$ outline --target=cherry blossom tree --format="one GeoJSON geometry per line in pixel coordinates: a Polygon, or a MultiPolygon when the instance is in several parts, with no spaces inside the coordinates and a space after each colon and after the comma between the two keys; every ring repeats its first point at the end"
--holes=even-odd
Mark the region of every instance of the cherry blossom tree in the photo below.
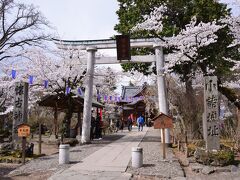
{"type": "MultiPolygon", "coordinates": [[[[205,75],[210,74],[215,74],[219,76],[219,69],[217,68],[222,68],[218,61],[214,62],[210,54],[205,55],[206,51],[207,48],[211,49],[211,45],[216,46],[220,43],[218,40],[220,35],[218,31],[226,31],[230,37],[231,42],[227,46],[229,52],[226,52],[226,55],[222,54],[223,62],[225,61],[228,71],[232,70],[229,68],[239,67],[239,50],[236,55],[236,50],[239,46],[239,26],[240,24],[239,17],[233,17],[229,16],[218,21],[214,21],[205,23],[203,22],[199,22],[194,16],[192,19],[178,34],[171,37],[166,38],[162,37],[165,43],[162,45],[167,48],[171,48],[174,59],[173,58],[167,68],[175,71],[179,65],[183,65],[189,68],[184,68],[183,76],[190,78],[194,77],[197,71],[205,75]],[[235,57],[227,53],[231,52],[234,53],[233,49],[235,49],[235,57]],[[226,58],[228,54],[231,58],[226,58]]],[[[145,30],[150,31],[150,33],[154,32],[155,34],[161,32],[164,27],[164,13],[169,9],[163,5],[157,8],[156,8],[148,15],[144,16],[144,21],[136,25],[133,29],[134,31],[139,30],[145,30]]],[[[240,103],[236,103],[237,106],[240,107],[240,103]]],[[[233,100],[237,102],[237,99],[233,100]]],[[[239,82],[237,80],[236,84],[239,82]]]]}
{"type": "Polygon", "coordinates": [[[235,0],[237,4],[238,3],[240,6],[240,0],[235,0]]]}
{"type": "MultiPolygon", "coordinates": [[[[203,22],[195,17],[193,16],[190,22],[184,26],[181,30],[174,32],[172,36],[169,37],[159,36],[163,31],[167,29],[166,25],[170,18],[168,12],[172,10],[163,4],[164,5],[154,8],[152,12],[148,15],[143,16],[143,21],[135,26],[132,30],[135,31],[148,31],[150,35],[158,37],[163,41],[162,45],[168,53],[168,63],[165,68],[167,73],[173,72],[178,74],[181,80],[185,82],[187,98],[190,102],[186,103],[194,111],[187,113],[190,115],[190,119],[197,119],[197,110],[196,106],[197,102],[196,96],[192,85],[194,80],[205,75],[215,75],[218,77],[219,87],[219,91],[223,94],[240,110],[240,104],[238,95],[231,89],[235,88],[239,88],[239,64],[240,60],[239,45],[239,26],[240,24],[239,17],[230,16],[223,16],[217,19],[203,22]]],[[[173,23],[173,29],[177,29],[176,28],[173,23]]],[[[188,119],[188,115],[183,117],[188,119]]]]}
{"type": "Polygon", "coordinates": [[[3,68],[4,75],[1,76],[1,87],[6,95],[7,100],[5,104],[7,106],[7,110],[3,113],[11,112],[13,108],[13,94],[15,82],[22,81],[29,82],[30,75],[33,80],[33,84],[30,84],[29,89],[29,109],[34,106],[43,96],[48,94],[52,95],[56,95],[60,98],[66,97],[67,108],[68,107],[66,115],[64,121],[67,127],[65,128],[67,129],[66,136],[69,136],[69,129],[71,121],[72,113],[73,113],[72,100],[77,91],[77,88],[83,84],[84,80],[84,76],[86,72],[86,66],[81,63],[80,59],[67,58],[63,59],[58,58],[57,60],[45,55],[41,50],[35,50],[28,51],[25,55],[29,60],[24,60],[25,62],[24,66],[20,66],[16,62],[12,67],[8,65],[2,66],[3,68]],[[16,78],[12,79],[10,76],[12,69],[16,70],[17,74],[16,78]],[[75,93],[71,92],[70,93],[70,89],[75,89],[75,93]]]}
{"type": "MultiPolygon", "coordinates": [[[[43,96],[48,95],[56,95],[60,98],[66,99],[67,106],[66,115],[63,122],[66,125],[62,128],[66,130],[65,135],[68,138],[73,109],[73,98],[84,92],[84,88],[87,84],[85,76],[86,70],[86,62],[87,56],[86,52],[81,51],[63,50],[55,50],[49,54],[45,50],[37,49],[33,49],[24,54],[25,59],[21,62],[17,61],[11,65],[1,62],[1,71],[4,73],[1,77],[1,82],[0,88],[3,92],[5,98],[2,99],[4,105],[7,109],[0,114],[5,114],[10,112],[13,110],[14,88],[15,83],[20,81],[29,82],[30,77],[34,81],[29,87],[29,109],[37,105],[35,104],[40,101],[43,96]],[[17,75],[14,80],[11,76],[11,71],[16,69],[17,75]]],[[[114,73],[116,73],[109,68],[96,68],[94,78],[94,84],[101,84],[102,92],[109,94],[113,94],[116,81],[114,73]]]]}

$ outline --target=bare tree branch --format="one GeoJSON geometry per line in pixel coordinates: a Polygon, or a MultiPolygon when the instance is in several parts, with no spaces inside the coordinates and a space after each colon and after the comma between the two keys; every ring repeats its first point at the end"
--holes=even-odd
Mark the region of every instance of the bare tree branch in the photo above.
{"type": "Polygon", "coordinates": [[[24,49],[29,46],[39,46],[43,45],[43,41],[51,39],[49,34],[46,34],[46,28],[49,28],[49,24],[47,21],[35,7],[31,5],[26,5],[15,2],[12,0],[0,0],[0,25],[1,23],[0,32],[0,61],[14,56],[19,52],[19,48],[24,49]]]}

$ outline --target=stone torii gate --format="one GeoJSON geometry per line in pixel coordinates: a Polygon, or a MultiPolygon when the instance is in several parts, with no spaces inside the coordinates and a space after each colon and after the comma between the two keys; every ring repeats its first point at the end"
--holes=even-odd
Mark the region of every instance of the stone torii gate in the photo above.
{"type": "MultiPolygon", "coordinates": [[[[161,45],[161,40],[156,38],[149,38],[147,39],[130,39],[130,47],[135,48],[146,47],[155,49],[155,55],[132,56],[130,61],[118,61],[116,57],[104,57],[96,58],[95,54],[98,49],[116,49],[116,40],[109,39],[95,40],[76,41],[66,40],[60,40],[54,39],[55,43],[59,48],[63,49],[67,49],[69,48],[79,50],[85,50],[88,52],[87,65],[87,73],[86,73],[88,84],[85,90],[84,104],[83,115],[82,133],[81,142],[84,143],[90,143],[90,124],[92,104],[93,87],[93,83],[94,65],[97,64],[117,64],[124,63],[147,62],[156,62],[157,76],[158,93],[159,103],[159,111],[167,115],[168,115],[168,109],[166,89],[164,73],[164,64],[165,62],[164,58],[163,49],[161,45]]],[[[169,144],[170,142],[170,130],[166,128],[165,135],[165,142],[169,144]]]]}

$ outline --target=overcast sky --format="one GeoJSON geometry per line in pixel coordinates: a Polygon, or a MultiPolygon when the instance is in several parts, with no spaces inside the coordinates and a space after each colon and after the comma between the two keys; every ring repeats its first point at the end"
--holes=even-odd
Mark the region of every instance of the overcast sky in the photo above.
{"type": "MultiPolygon", "coordinates": [[[[18,0],[18,1],[31,4],[38,6],[40,10],[43,14],[51,23],[56,29],[60,38],[64,39],[75,40],[100,39],[106,39],[112,36],[117,33],[113,29],[114,25],[118,23],[118,18],[116,12],[118,8],[118,4],[117,0],[18,0]]],[[[233,10],[234,14],[239,14],[239,9],[234,2],[236,0],[221,0],[221,2],[228,3],[233,10]]]]}
{"type": "MultiPolygon", "coordinates": [[[[24,3],[33,4],[38,7],[43,14],[50,22],[52,26],[56,28],[56,31],[61,39],[70,40],[107,39],[116,34],[118,34],[113,30],[116,23],[118,23],[118,18],[115,12],[119,9],[117,0],[17,0],[24,3]]],[[[239,14],[239,9],[234,2],[236,0],[221,0],[221,2],[228,3],[233,10],[234,14],[239,14]]],[[[110,51],[105,51],[105,53],[112,55],[116,55],[115,49],[110,51]]],[[[116,69],[119,69],[120,65],[115,65],[116,69]]]]}
{"type": "MultiPolygon", "coordinates": [[[[23,3],[33,4],[38,7],[42,13],[48,20],[55,29],[58,34],[59,38],[67,40],[80,40],[107,39],[116,34],[118,34],[113,30],[116,23],[118,23],[118,18],[116,12],[118,9],[118,4],[117,0],[16,0],[23,3]]],[[[239,5],[238,8],[234,2],[236,0],[221,0],[221,2],[228,3],[233,10],[234,14],[239,14],[239,5]]],[[[116,50],[106,51],[104,52],[111,55],[116,55],[116,50]]],[[[111,66],[112,68],[120,70],[120,65],[111,66]]]]}
{"type": "Polygon", "coordinates": [[[56,29],[61,39],[77,40],[96,39],[105,39],[109,38],[113,35],[116,34],[113,29],[118,20],[116,13],[115,13],[118,8],[117,0],[18,0],[25,3],[30,3],[38,6],[40,10],[43,14],[51,23],[56,29]]]}

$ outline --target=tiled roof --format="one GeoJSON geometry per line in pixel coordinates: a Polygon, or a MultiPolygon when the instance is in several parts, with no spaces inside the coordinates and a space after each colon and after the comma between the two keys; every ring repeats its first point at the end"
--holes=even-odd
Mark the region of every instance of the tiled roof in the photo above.
{"type": "Polygon", "coordinates": [[[143,86],[123,86],[122,92],[121,96],[123,100],[124,99],[127,97],[133,97],[135,96],[142,91],[143,86]]]}

